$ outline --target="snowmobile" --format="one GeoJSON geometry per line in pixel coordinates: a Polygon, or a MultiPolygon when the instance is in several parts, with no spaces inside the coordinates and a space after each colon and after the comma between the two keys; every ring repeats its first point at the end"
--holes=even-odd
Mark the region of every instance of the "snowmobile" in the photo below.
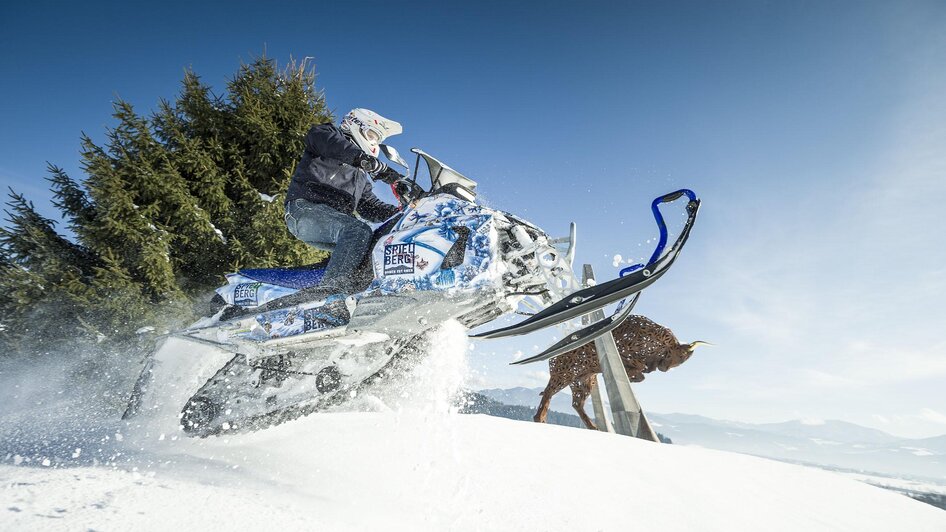
{"type": "MultiPolygon", "coordinates": [[[[544,360],[580,346],[615,328],[629,315],[638,293],[665,274],[683,247],[695,221],[700,201],[692,191],[684,189],[654,199],[652,207],[661,235],[649,262],[623,269],[618,279],[583,288],[573,272],[577,228],[572,222],[568,237],[553,238],[531,223],[512,214],[477,204],[475,182],[418,148],[412,177],[392,187],[403,209],[375,230],[370,253],[359,273],[363,289],[353,294],[333,294],[319,286],[325,264],[294,268],[248,269],[227,275],[227,284],[215,291],[216,314],[170,336],[226,350],[234,356],[198,389],[184,406],[179,419],[184,432],[200,437],[226,432],[254,430],[341,404],[382,380],[399,378],[424,353],[426,337],[439,325],[453,318],[470,330],[513,312],[529,315],[527,319],[506,327],[472,335],[476,338],[497,338],[527,333],[574,319],[622,300],[613,316],[567,335],[562,341],[523,362],[544,360]],[[687,219],[674,243],[667,249],[668,234],[659,206],[685,196],[687,219]],[[422,160],[429,176],[428,189],[417,184],[422,160]]],[[[152,355],[138,379],[124,418],[137,414],[156,362],[152,355]]],[[[411,172],[408,164],[392,146],[380,146],[388,159],[411,172]]]]}

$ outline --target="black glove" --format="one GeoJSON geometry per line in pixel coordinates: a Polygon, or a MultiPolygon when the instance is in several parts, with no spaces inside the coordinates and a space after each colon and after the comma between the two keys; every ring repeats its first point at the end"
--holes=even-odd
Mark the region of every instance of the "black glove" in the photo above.
{"type": "Polygon", "coordinates": [[[404,180],[399,180],[393,183],[395,192],[399,197],[409,199],[412,189],[411,182],[404,180]]]}
{"type": "Polygon", "coordinates": [[[361,153],[354,161],[354,166],[359,167],[369,173],[373,178],[377,179],[380,173],[388,169],[387,165],[375,158],[365,153],[361,153]]]}
{"type": "Polygon", "coordinates": [[[408,204],[418,198],[424,193],[424,189],[412,181],[405,179],[401,179],[392,184],[394,191],[400,199],[403,204],[408,204]]]}
{"type": "Polygon", "coordinates": [[[404,179],[406,177],[389,167],[387,167],[379,173],[374,178],[388,184],[394,184],[400,180],[404,179]]]}

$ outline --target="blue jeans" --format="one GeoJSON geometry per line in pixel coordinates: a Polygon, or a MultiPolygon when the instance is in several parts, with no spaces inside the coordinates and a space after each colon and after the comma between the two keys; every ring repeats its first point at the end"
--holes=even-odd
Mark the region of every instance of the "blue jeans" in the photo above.
{"type": "Polygon", "coordinates": [[[321,282],[321,286],[332,287],[343,293],[351,293],[355,288],[353,274],[368,252],[373,230],[365,223],[350,215],[345,214],[323,204],[316,204],[303,199],[297,199],[287,203],[285,219],[290,232],[299,239],[316,248],[329,251],[331,255],[321,282]]]}

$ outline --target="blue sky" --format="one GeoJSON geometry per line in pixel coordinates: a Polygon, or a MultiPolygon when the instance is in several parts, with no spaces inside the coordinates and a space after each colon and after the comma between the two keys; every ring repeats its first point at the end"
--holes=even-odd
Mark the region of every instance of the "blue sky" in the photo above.
{"type": "MultiPolygon", "coordinates": [[[[676,411],[749,421],[776,421],[792,418],[839,418],[914,437],[946,433],[946,341],[945,337],[946,241],[939,230],[946,179],[946,5],[940,2],[751,2],[576,2],[508,3],[233,2],[195,6],[176,1],[140,7],[127,2],[5,3],[0,9],[0,182],[28,195],[42,212],[53,216],[44,179],[47,160],[80,177],[79,132],[102,140],[114,100],[120,96],[144,112],[177,93],[184,68],[192,68],[218,90],[241,63],[262,52],[280,61],[311,56],[329,105],[340,115],[353,107],[368,107],[403,123],[406,132],[391,142],[404,151],[417,145],[479,181],[483,198],[491,205],[523,215],[554,234],[565,234],[570,220],[579,224],[579,261],[593,263],[600,278],[615,276],[612,255],[646,259],[654,232],[649,199],[686,185],[704,199],[700,222],[675,269],[642,296],[638,311],[673,329],[682,341],[701,339],[716,343],[670,374],[653,375],[635,389],[646,408],[660,412],[676,411]]],[[[544,366],[506,368],[516,350],[528,353],[552,340],[548,334],[505,342],[477,342],[470,358],[475,380],[485,386],[542,386],[544,366]]]]}

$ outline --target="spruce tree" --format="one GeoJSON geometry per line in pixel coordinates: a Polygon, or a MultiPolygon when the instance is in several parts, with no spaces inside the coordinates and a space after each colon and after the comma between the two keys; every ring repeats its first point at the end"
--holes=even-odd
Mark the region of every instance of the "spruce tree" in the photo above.
{"type": "Polygon", "coordinates": [[[84,184],[96,206],[97,215],[92,223],[85,229],[89,235],[91,247],[101,255],[113,257],[120,265],[156,301],[164,300],[178,292],[173,269],[170,262],[170,236],[167,231],[153,223],[148,217],[155,215],[154,208],[147,212],[137,203],[135,195],[126,178],[136,169],[125,165],[135,162],[122,156],[121,140],[113,130],[109,135],[113,140],[110,154],[96,145],[85,135],[82,140],[83,147],[82,154],[84,168],[89,176],[84,184]]]}
{"type": "Polygon", "coordinates": [[[0,289],[5,296],[2,306],[3,337],[16,348],[22,347],[24,341],[41,349],[75,336],[77,319],[89,301],[89,291],[86,283],[97,261],[87,250],[65,239],[55,231],[55,222],[38,214],[33,204],[11,190],[7,204],[7,226],[0,228],[0,246],[3,250],[2,276],[0,280],[0,289]]]}
{"type": "Polygon", "coordinates": [[[47,164],[47,169],[50,175],[47,179],[50,183],[50,189],[53,193],[53,205],[57,207],[63,215],[69,222],[67,226],[77,237],[79,243],[85,246],[89,246],[89,238],[85,232],[86,228],[91,227],[96,217],[95,206],[80,185],[70,178],[62,168],[52,164],[47,164]]]}
{"type": "Polygon", "coordinates": [[[140,210],[151,223],[168,234],[169,264],[178,277],[178,285],[186,291],[191,287],[201,288],[218,279],[219,273],[226,265],[224,237],[212,223],[208,214],[198,204],[181,174],[173,163],[169,148],[155,139],[146,120],[135,114],[130,104],[121,101],[116,104],[115,116],[121,123],[110,135],[109,149],[113,159],[111,163],[120,173],[121,178],[132,192],[140,210]]]}
{"type": "Polygon", "coordinates": [[[128,102],[116,101],[113,116],[116,123],[101,146],[81,134],[81,165],[87,177],[79,183],[54,164],[48,167],[53,200],[75,242],[56,233],[54,221],[39,216],[25,198],[13,193],[7,208],[7,226],[0,230],[0,341],[8,348],[37,351],[47,348],[52,342],[84,337],[114,345],[135,340],[136,330],[148,324],[163,330],[194,318],[193,305],[207,298],[210,291],[224,281],[222,275],[237,268],[298,265],[319,261],[325,255],[289,235],[284,222],[284,193],[303,147],[303,136],[312,125],[331,120],[322,95],[314,88],[315,72],[293,62],[281,70],[274,61],[263,56],[241,66],[222,96],[215,95],[194,72],[185,72],[180,94],[172,101],[161,101],[152,116],[139,115],[128,102]]]}

